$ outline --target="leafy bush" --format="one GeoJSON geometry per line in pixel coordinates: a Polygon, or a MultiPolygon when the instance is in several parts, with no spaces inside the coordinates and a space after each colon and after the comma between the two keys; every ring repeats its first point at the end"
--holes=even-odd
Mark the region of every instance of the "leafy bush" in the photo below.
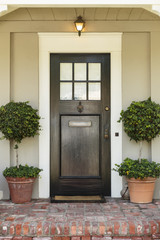
{"type": "Polygon", "coordinates": [[[19,168],[15,167],[17,166],[7,168],[3,171],[3,175],[6,177],[16,177],[23,178],[21,177],[29,178],[33,178],[33,177],[35,178],[39,176],[39,173],[43,170],[36,167],[25,165],[26,166],[19,165],[19,168]]]}
{"type": "Polygon", "coordinates": [[[158,135],[160,134],[160,105],[155,103],[156,102],[151,101],[151,98],[146,99],[148,100],[136,102],[134,100],[125,112],[123,109],[121,112],[121,116],[119,120],[120,123],[121,119],[124,125],[124,130],[130,138],[130,140],[135,140],[136,142],[145,140],[149,142],[158,135]]]}
{"type": "Polygon", "coordinates": [[[1,131],[3,135],[3,139],[13,140],[17,143],[21,143],[22,139],[28,137],[33,137],[38,134],[38,133],[40,129],[39,121],[40,117],[37,113],[38,110],[34,109],[29,105],[28,106],[28,102],[11,102],[3,106],[0,107],[0,131],[1,131]]]}
{"type": "MultiPolygon", "coordinates": [[[[11,141],[15,141],[15,145],[14,149],[16,150],[16,162],[17,168],[19,168],[18,155],[18,144],[21,143],[22,139],[26,138],[27,137],[34,137],[34,136],[39,134],[40,126],[39,122],[40,118],[40,117],[37,113],[38,109],[34,109],[27,103],[29,102],[14,102],[12,101],[5,105],[6,106],[1,106],[0,109],[0,130],[4,136],[0,139],[6,139],[11,141]]],[[[10,168],[6,171],[10,172],[10,168]]]]}
{"type": "Polygon", "coordinates": [[[118,122],[122,121],[124,126],[124,130],[130,138],[130,140],[134,140],[140,144],[139,156],[139,160],[134,160],[127,158],[119,165],[115,163],[116,168],[112,169],[118,172],[120,176],[125,176],[128,178],[143,179],[149,177],[158,178],[160,175],[160,164],[155,162],[154,161],[150,162],[146,159],[141,159],[142,145],[142,141],[146,141],[149,142],[153,139],[160,134],[160,105],[152,101],[150,97],[146,100],[137,102],[133,101],[127,109],[126,111],[122,110],[120,114],[121,116],[118,122]]]}
{"type": "Polygon", "coordinates": [[[141,163],[140,164],[139,160],[133,160],[129,158],[126,158],[120,165],[116,164],[115,163],[116,168],[112,169],[118,172],[120,176],[125,176],[128,178],[133,178],[138,179],[136,178],[143,179],[147,177],[149,177],[158,178],[160,175],[160,163],[153,162],[155,161],[150,162],[146,159],[141,159],[141,163]]]}

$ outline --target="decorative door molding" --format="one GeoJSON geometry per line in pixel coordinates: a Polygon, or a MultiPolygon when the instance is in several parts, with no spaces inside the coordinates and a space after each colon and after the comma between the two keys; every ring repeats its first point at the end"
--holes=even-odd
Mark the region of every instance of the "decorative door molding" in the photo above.
{"type": "MultiPolygon", "coordinates": [[[[38,33],[39,39],[39,113],[42,118],[41,121],[42,131],[39,137],[39,167],[43,169],[41,176],[43,177],[39,181],[39,198],[48,198],[50,195],[50,53],[111,53],[111,169],[113,168],[115,163],[121,163],[122,159],[122,125],[119,123],[117,123],[122,106],[122,82],[121,69],[122,33],[85,33],[80,37],[77,36],[77,33],[38,33]],[[120,133],[118,137],[116,133],[120,133]]],[[[111,171],[111,197],[120,197],[120,191],[122,188],[122,180],[116,172],[111,171]]]]}

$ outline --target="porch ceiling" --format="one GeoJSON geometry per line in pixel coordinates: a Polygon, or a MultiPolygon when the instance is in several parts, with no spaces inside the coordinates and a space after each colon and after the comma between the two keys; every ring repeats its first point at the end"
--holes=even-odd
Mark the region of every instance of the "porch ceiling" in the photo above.
{"type": "Polygon", "coordinates": [[[75,20],[77,16],[81,15],[87,21],[155,21],[160,20],[160,16],[159,16],[148,11],[143,8],[20,8],[16,10],[1,17],[0,16],[0,20],[11,21],[46,21],[50,20],[57,21],[73,21],[75,20]]]}

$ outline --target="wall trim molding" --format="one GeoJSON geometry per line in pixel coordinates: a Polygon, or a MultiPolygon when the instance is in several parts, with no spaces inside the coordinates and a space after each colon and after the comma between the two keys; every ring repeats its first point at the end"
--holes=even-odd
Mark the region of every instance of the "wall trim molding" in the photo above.
{"type": "MultiPolygon", "coordinates": [[[[39,198],[48,198],[50,195],[50,53],[111,53],[111,124],[111,169],[113,168],[115,163],[121,163],[122,159],[122,124],[118,123],[119,114],[122,108],[122,81],[121,70],[122,66],[121,62],[122,44],[122,33],[86,33],[81,35],[83,36],[78,37],[77,33],[38,33],[39,39],[39,113],[42,118],[41,121],[41,125],[43,130],[39,137],[39,167],[43,169],[41,176],[43,177],[39,181],[39,198]],[[119,137],[115,137],[115,132],[119,132],[119,137]]],[[[111,197],[120,197],[120,191],[122,188],[122,180],[115,171],[111,171],[111,197]]]]}
{"type": "MultiPolygon", "coordinates": [[[[17,32],[26,33],[51,32],[66,32],[67,35],[69,31],[70,33],[75,34],[75,27],[74,29],[73,21],[54,21],[50,20],[42,21],[9,21],[2,21],[0,18],[0,33],[11,33],[17,32]]],[[[146,33],[155,31],[159,32],[160,26],[160,21],[155,20],[153,21],[88,21],[87,23],[87,27],[83,33],[83,35],[90,34],[95,31],[100,33],[101,35],[101,32],[107,33],[108,32],[113,32],[113,31],[117,33],[121,32],[130,33],[136,32],[137,33],[148,32],[146,33]]]]}

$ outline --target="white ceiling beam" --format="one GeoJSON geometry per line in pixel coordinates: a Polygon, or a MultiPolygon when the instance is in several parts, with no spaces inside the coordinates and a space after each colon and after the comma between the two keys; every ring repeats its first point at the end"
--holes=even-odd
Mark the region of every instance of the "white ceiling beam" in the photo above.
{"type": "Polygon", "coordinates": [[[6,5],[0,5],[0,12],[7,11],[8,10],[8,6],[6,5]]]}
{"type": "Polygon", "coordinates": [[[6,5],[1,5],[0,3],[0,17],[5,15],[17,9],[17,7],[13,7],[6,5]]]}
{"type": "Polygon", "coordinates": [[[152,12],[158,15],[159,17],[160,15],[160,5],[152,5],[152,12]]]}
{"type": "Polygon", "coordinates": [[[152,12],[152,13],[157,15],[160,16],[160,4],[158,5],[153,5],[143,6],[144,9],[150,12],[152,12]]]}
{"type": "Polygon", "coordinates": [[[133,5],[153,5],[160,4],[160,0],[91,0],[93,1],[89,0],[1,0],[0,3],[0,4],[17,5],[21,6],[22,7],[23,5],[27,6],[31,5],[29,6],[37,5],[35,6],[41,5],[46,6],[44,5],[61,6],[59,5],[68,6],[66,5],[75,6],[83,6],[81,5],[87,6],[106,5],[117,5],[121,6],[126,5],[128,6],[133,5]]]}

